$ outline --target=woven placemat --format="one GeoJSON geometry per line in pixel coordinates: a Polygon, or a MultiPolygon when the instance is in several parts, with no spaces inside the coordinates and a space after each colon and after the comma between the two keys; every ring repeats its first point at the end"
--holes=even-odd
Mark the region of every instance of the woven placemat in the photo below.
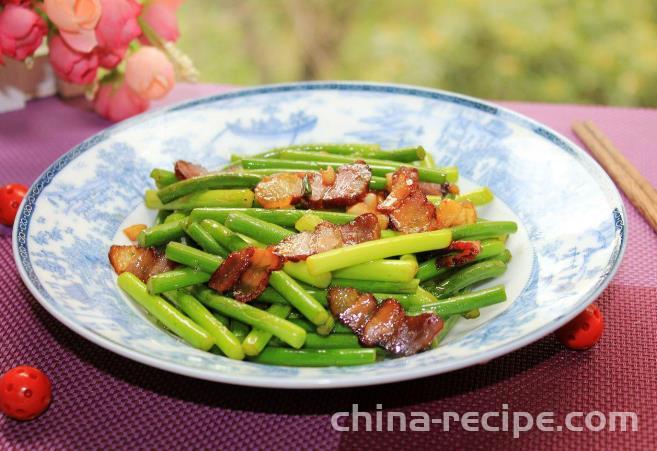
{"type": "MultiPolygon", "coordinates": [[[[24,423],[0,418],[0,447],[15,448],[220,448],[251,449],[277,448],[360,449],[377,446],[393,449],[453,448],[458,449],[505,449],[519,445],[528,449],[655,449],[657,434],[657,360],[654,349],[657,338],[657,238],[633,208],[629,207],[630,239],[627,253],[619,274],[598,301],[607,321],[604,337],[594,349],[586,352],[567,351],[551,336],[487,364],[439,376],[383,386],[323,391],[293,391],[247,388],[195,380],[154,369],[113,354],[76,335],[51,317],[27,291],[15,269],[8,228],[0,230],[0,372],[22,363],[38,366],[50,376],[54,385],[54,404],[36,421],[24,423]],[[377,412],[379,403],[384,411],[423,412],[438,418],[446,411],[467,412],[501,411],[506,403],[508,411],[553,412],[560,423],[569,411],[636,411],[639,420],[637,432],[544,432],[534,429],[514,438],[512,432],[467,432],[454,423],[447,432],[434,425],[429,432],[361,432],[339,432],[331,429],[331,414],[350,410],[355,402],[359,411],[377,412]]],[[[0,184],[12,181],[31,182],[56,156],[108,124],[94,115],[63,104],[55,98],[32,102],[25,111],[0,115],[0,184]]],[[[514,109],[526,112],[564,132],[572,119],[592,117],[637,164],[655,184],[657,164],[645,156],[657,137],[656,111],[584,107],[513,104],[514,109]]],[[[183,88],[182,94],[216,91],[217,87],[183,88]]]]}

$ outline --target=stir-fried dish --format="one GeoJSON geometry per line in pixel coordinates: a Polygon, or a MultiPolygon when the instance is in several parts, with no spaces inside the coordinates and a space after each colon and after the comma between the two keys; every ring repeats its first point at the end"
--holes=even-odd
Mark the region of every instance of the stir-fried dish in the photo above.
{"type": "Polygon", "coordinates": [[[479,285],[504,274],[511,256],[506,246],[507,236],[518,229],[513,221],[488,221],[478,216],[477,207],[494,200],[488,187],[461,194],[456,167],[438,167],[421,145],[385,151],[375,144],[306,144],[273,149],[253,156],[233,156],[231,164],[215,171],[205,167],[201,162],[176,161],[172,170],[154,169],[151,174],[157,188],[145,192],[146,206],[159,211],[154,225],[133,224],[123,231],[134,244],[111,246],[108,260],[118,275],[118,285],[167,329],[192,346],[232,358],[266,364],[296,366],[344,366],[365,364],[436,348],[458,320],[478,317],[481,309],[506,300],[504,285],[483,288],[479,285]]]}

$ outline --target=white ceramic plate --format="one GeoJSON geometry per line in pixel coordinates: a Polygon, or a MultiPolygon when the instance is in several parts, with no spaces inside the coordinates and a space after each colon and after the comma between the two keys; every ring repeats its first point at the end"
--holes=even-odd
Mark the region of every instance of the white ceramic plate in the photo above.
{"type": "Polygon", "coordinates": [[[599,166],[579,147],[543,125],[498,106],[456,94],[406,86],[354,83],[301,83],[248,89],[196,100],[142,115],[106,130],[80,144],[52,164],[31,187],[16,220],[13,245],[17,267],[28,288],[50,313],[82,336],[114,352],[143,363],[193,377],[236,384],[286,388],[326,388],[376,384],[411,379],[482,363],[531,343],[568,321],[599,295],[617,270],[627,241],[625,211],[617,190],[599,166]],[[460,187],[465,191],[480,185],[490,186],[498,198],[479,212],[488,219],[514,219],[521,227],[507,242],[514,257],[502,282],[507,285],[508,302],[482,310],[480,319],[460,322],[439,349],[365,366],[342,368],[301,368],[275,367],[233,360],[191,348],[158,327],[118,289],[106,256],[110,244],[125,241],[120,230],[126,225],[151,222],[154,215],[143,206],[142,193],[153,184],[147,175],[153,167],[169,167],[179,157],[213,167],[224,164],[231,153],[253,153],[288,143],[327,142],[376,142],[387,148],[422,143],[440,165],[457,165],[461,173],[460,187]]]}

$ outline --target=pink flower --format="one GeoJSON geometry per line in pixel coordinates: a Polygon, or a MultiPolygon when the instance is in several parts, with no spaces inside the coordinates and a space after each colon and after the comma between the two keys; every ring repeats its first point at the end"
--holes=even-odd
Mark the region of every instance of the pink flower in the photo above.
{"type": "Polygon", "coordinates": [[[20,6],[24,6],[29,7],[31,4],[31,0],[0,0],[0,4],[4,4],[7,5],[11,4],[20,6]]]}
{"type": "Polygon", "coordinates": [[[131,41],[140,36],[142,31],[138,24],[137,19],[141,11],[141,5],[134,0],[101,0],[102,13],[95,32],[98,43],[97,51],[100,61],[100,65],[106,68],[113,68],[121,61],[131,41]]]}
{"type": "Polygon", "coordinates": [[[98,56],[94,53],[82,53],[70,47],[60,35],[54,35],[49,40],[49,60],[56,74],[61,78],[67,81],[78,84],[90,84],[96,77],[98,65],[98,56]]]}
{"type": "Polygon", "coordinates": [[[91,51],[97,45],[96,35],[94,30],[101,16],[101,7],[100,0],[45,0],[45,10],[51,21],[57,26],[62,37],[70,47],[80,52],[86,53],[91,51]]]}
{"type": "Polygon", "coordinates": [[[127,50],[127,47],[114,49],[107,47],[97,47],[94,52],[98,57],[100,66],[106,68],[110,69],[115,67],[122,61],[125,54],[127,50]]]}
{"type": "Polygon", "coordinates": [[[47,27],[46,23],[40,16],[30,9],[12,4],[8,4],[0,13],[0,47],[2,51],[0,53],[19,60],[23,60],[27,57],[33,54],[36,49],[41,45],[43,38],[47,31],[47,27]]]}
{"type": "Polygon", "coordinates": [[[175,82],[175,75],[173,66],[164,53],[160,50],[154,47],[147,46],[141,48],[127,59],[125,78],[127,85],[137,94],[146,99],[158,99],[164,97],[172,88],[175,82]]]}
{"type": "Polygon", "coordinates": [[[111,83],[101,85],[95,96],[94,103],[94,110],[100,115],[112,121],[116,122],[143,112],[149,108],[149,101],[142,98],[132,91],[126,83],[116,86],[111,83]]]}
{"type": "MultiPolygon", "coordinates": [[[[182,2],[174,0],[154,0],[145,5],[141,17],[147,25],[151,27],[160,37],[166,41],[176,41],[180,35],[175,13],[177,8],[182,2]]],[[[144,35],[141,40],[144,43],[148,44],[150,43],[144,35]]]]}

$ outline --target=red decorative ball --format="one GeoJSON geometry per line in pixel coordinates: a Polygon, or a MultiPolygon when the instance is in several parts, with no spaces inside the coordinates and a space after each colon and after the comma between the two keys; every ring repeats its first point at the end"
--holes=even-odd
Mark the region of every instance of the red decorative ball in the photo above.
{"type": "Polygon", "coordinates": [[[28,366],[19,366],[10,370],[0,378],[0,409],[5,415],[18,420],[30,420],[35,418],[45,411],[48,407],[52,398],[52,388],[50,380],[43,372],[36,368],[28,366]]]}
{"type": "Polygon", "coordinates": [[[12,183],[4,186],[0,188],[0,223],[9,226],[13,225],[19,207],[28,190],[27,186],[17,183],[12,183]]]}
{"type": "Polygon", "coordinates": [[[565,325],[556,331],[556,336],[559,341],[569,348],[577,350],[582,350],[589,349],[598,342],[602,334],[604,326],[603,316],[596,304],[591,304],[586,309],[565,325]]]}

